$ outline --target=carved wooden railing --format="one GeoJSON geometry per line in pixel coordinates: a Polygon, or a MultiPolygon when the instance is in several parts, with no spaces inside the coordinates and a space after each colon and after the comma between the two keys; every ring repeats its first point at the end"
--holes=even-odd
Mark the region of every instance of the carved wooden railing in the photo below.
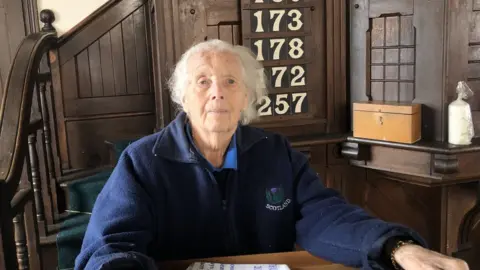
{"type": "Polygon", "coordinates": [[[52,217],[56,215],[53,202],[46,207],[45,202],[52,201],[52,184],[55,180],[57,174],[54,143],[52,139],[52,133],[54,122],[51,118],[54,114],[52,105],[51,76],[49,64],[49,52],[57,42],[57,37],[52,24],[54,17],[51,11],[45,10],[40,13],[41,21],[45,24],[41,32],[28,35],[21,43],[11,66],[0,108],[0,261],[0,269],[40,269],[42,265],[39,248],[40,238],[45,236],[48,232],[48,225],[54,222],[52,217]]]}

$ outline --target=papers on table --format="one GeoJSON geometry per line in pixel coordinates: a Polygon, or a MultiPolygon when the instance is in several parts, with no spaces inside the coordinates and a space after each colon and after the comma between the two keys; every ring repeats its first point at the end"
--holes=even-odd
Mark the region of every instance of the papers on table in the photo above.
{"type": "Polygon", "coordinates": [[[231,264],[215,263],[201,262],[197,262],[190,265],[186,270],[291,270],[288,266],[284,264],[231,264]]]}

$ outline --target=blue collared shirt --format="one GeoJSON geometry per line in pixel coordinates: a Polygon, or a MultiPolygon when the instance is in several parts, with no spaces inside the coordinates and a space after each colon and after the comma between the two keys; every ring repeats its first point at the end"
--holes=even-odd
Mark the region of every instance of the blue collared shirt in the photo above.
{"type": "Polygon", "coordinates": [[[220,168],[214,167],[201,153],[195,144],[193,138],[192,133],[192,129],[189,121],[186,124],[186,133],[190,144],[194,146],[197,152],[208,164],[211,170],[211,171],[216,172],[221,171],[224,169],[232,169],[237,170],[237,146],[236,135],[235,132],[231,140],[224,158],[223,166],[220,168]]]}

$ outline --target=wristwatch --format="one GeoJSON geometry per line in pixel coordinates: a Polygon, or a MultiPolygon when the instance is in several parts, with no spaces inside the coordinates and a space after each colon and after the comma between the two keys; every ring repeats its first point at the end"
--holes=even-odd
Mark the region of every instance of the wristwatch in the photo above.
{"type": "Polygon", "coordinates": [[[416,243],[412,240],[404,241],[401,240],[397,242],[390,255],[390,257],[392,264],[395,269],[396,270],[403,270],[403,268],[399,266],[395,260],[394,255],[397,250],[401,247],[408,244],[414,244],[416,243]]]}

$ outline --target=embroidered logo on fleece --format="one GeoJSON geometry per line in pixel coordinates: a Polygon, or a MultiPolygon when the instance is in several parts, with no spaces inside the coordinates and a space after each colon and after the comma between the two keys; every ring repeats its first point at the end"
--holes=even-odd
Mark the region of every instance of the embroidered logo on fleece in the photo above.
{"type": "Polygon", "coordinates": [[[290,204],[291,200],[287,198],[286,200],[285,198],[284,191],[283,187],[274,187],[270,188],[267,188],[265,192],[266,200],[267,201],[266,208],[273,211],[281,211],[287,207],[290,204]]]}

